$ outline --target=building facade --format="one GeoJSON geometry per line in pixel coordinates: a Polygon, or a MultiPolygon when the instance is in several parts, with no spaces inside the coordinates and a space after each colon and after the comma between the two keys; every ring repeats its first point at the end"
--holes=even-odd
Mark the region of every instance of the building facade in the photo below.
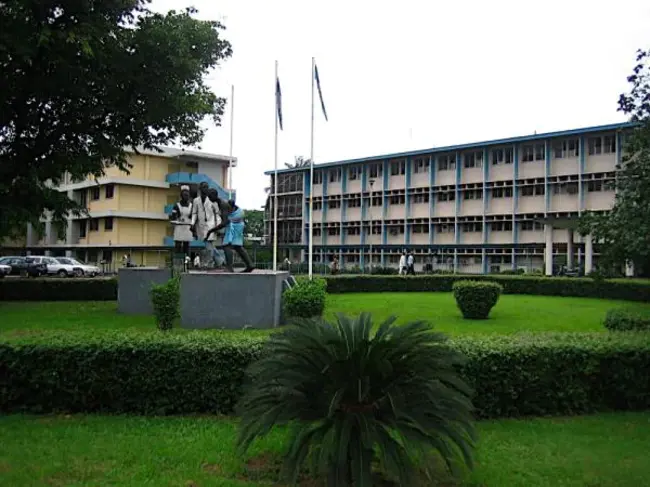
{"type": "MultiPolygon", "coordinates": [[[[73,181],[67,174],[59,190],[67,192],[69,197],[82,204],[89,212],[85,215],[69,218],[65,238],[60,239],[50,222],[45,221],[45,235],[37,235],[29,224],[23,248],[3,249],[3,253],[21,251],[27,253],[60,256],[73,256],[88,262],[105,262],[108,268],[117,266],[124,255],[129,255],[134,265],[160,265],[164,263],[169,250],[173,245],[173,230],[168,218],[173,206],[179,199],[180,185],[189,185],[194,192],[201,182],[206,182],[212,187],[216,188],[222,197],[230,197],[230,190],[226,189],[229,164],[236,165],[236,159],[224,156],[171,148],[161,148],[162,152],[142,150],[138,154],[130,153],[127,159],[132,166],[128,175],[115,167],[108,168],[103,177],[96,180],[92,177],[79,181],[73,181]]],[[[193,242],[194,247],[203,247],[203,242],[193,242]]]]}
{"type": "MultiPolygon", "coordinates": [[[[336,255],[342,265],[365,268],[369,265],[396,266],[403,250],[411,250],[420,269],[428,262],[435,269],[472,273],[500,272],[508,270],[542,271],[549,275],[561,265],[590,272],[597,257],[592,239],[580,237],[575,230],[578,216],[585,211],[605,211],[611,208],[615,199],[614,183],[625,134],[634,126],[629,123],[616,124],[372,157],[316,165],[312,187],[308,168],[278,170],[278,244],[283,256],[305,261],[309,235],[309,200],[313,198],[314,262],[327,263],[336,255]]],[[[267,231],[269,239],[273,239],[274,172],[267,172],[271,177],[271,195],[267,209],[267,231]]]]}

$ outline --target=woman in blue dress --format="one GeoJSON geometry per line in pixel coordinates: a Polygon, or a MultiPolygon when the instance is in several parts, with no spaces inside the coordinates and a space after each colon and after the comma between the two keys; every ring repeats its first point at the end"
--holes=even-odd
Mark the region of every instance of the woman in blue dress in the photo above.
{"type": "Polygon", "coordinates": [[[254,267],[244,247],[244,227],[245,229],[244,211],[236,205],[233,200],[226,201],[219,198],[216,190],[212,189],[208,193],[208,197],[214,202],[218,204],[221,214],[222,222],[217,226],[209,230],[205,238],[207,239],[212,233],[225,227],[225,233],[223,241],[223,247],[226,258],[226,269],[234,273],[233,262],[233,250],[238,254],[246,266],[243,272],[252,272],[254,267]]]}

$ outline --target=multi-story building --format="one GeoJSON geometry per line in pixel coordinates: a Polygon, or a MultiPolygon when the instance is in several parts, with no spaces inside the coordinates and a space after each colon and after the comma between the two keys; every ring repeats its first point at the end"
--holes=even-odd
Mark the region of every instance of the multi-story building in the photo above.
{"type": "MultiPolygon", "coordinates": [[[[385,155],[316,165],[311,188],[308,167],[278,170],[278,242],[283,256],[305,260],[309,234],[309,199],[313,198],[314,262],[328,262],[336,255],[345,266],[396,265],[403,250],[412,251],[420,268],[426,262],[439,269],[477,273],[498,272],[511,269],[542,270],[549,275],[560,265],[592,271],[596,255],[591,237],[580,237],[576,231],[577,218],[584,210],[603,211],[611,208],[614,201],[614,182],[624,136],[632,127],[630,122],[385,155]]],[[[273,239],[274,171],[269,171],[272,193],[267,206],[267,234],[273,239]]]]}
{"type": "MultiPolygon", "coordinates": [[[[131,165],[129,174],[122,172],[116,167],[107,168],[105,176],[96,180],[93,176],[81,181],[73,181],[67,174],[60,189],[88,209],[88,214],[69,218],[65,238],[59,239],[50,222],[46,222],[44,235],[40,238],[29,225],[23,248],[5,249],[4,252],[19,250],[34,254],[61,255],[75,256],[89,262],[105,262],[110,266],[118,262],[123,255],[129,255],[134,265],[159,265],[165,262],[169,249],[173,246],[173,230],[168,218],[174,203],[178,201],[180,185],[189,185],[194,192],[199,183],[204,182],[217,189],[222,197],[229,197],[230,191],[226,189],[229,163],[236,166],[236,158],[194,151],[169,148],[161,148],[162,152],[142,150],[138,154],[130,153],[127,159],[131,165]]],[[[202,247],[203,242],[193,242],[193,246],[202,247]]]]}

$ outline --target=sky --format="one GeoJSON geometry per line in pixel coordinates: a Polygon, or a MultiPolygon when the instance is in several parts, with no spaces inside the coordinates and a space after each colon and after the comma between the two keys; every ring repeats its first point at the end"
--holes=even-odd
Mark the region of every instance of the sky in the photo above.
{"type": "MultiPolygon", "coordinates": [[[[239,205],[251,210],[264,204],[269,179],[263,172],[274,168],[274,134],[275,112],[274,83],[276,59],[282,90],[284,129],[278,135],[278,167],[310,153],[311,58],[315,56],[329,119],[326,123],[318,105],[315,112],[314,161],[320,163],[382,154],[611,123],[626,120],[617,110],[618,95],[627,89],[626,77],[631,73],[637,48],[650,48],[650,2],[633,0],[493,1],[377,0],[274,0],[153,0],[152,9],[162,12],[192,6],[199,10],[197,18],[219,20],[227,27],[222,35],[232,43],[233,56],[206,77],[215,94],[229,99],[231,86],[235,86],[233,153],[239,160],[233,175],[239,205]]],[[[230,148],[230,106],[220,127],[210,125],[200,149],[227,156],[230,148]]]]}

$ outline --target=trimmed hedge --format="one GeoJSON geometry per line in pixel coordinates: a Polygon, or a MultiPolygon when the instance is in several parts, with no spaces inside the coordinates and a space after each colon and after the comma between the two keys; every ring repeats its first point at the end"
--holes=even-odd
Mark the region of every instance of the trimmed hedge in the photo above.
{"type": "Polygon", "coordinates": [[[327,284],[325,280],[321,278],[314,278],[312,281],[305,278],[299,278],[295,286],[285,291],[283,297],[283,310],[287,317],[294,318],[309,318],[322,316],[325,308],[327,294],[326,290],[327,284]]]}
{"type": "MultiPolygon", "coordinates": [[[[230,413],[238,399],[246,367],[262,353],[264,338],[245,334],[237,335],[214,332],[194,332],[182,334],[127,332],[105,334],[45,332],[39,335],[0,337],[0,413],[90,412],[156,414],[230,413]]],[[[563,333],[461,338],[450,341],[450,345],[462,351],[468,359],[461,372],[476,391],[476,415],[481,418],[576,414],[600,411],[648,409],[650,404],[650,334],[578,334],[563,333]]]]}
{"type": "MultiPolygon", "coordinates": [[[[453,283],[462,280],[467,280],[497,282],[503,286],[505,294],[518,294],[583,297],[650,302],[650,282],[622,280],[596,280],[588,278],[572,278],[495,275],[440,275],[414,276],[413,277],[368,275],[326,277],[328,294],[375,292],[451,292],[453,283]]],[[[0,300],[10,301],[117,300],[117,279],[63,279],[45,278],[41,279],[0,279],[0,300]]]]}
{"type": "Polygon", "coordinates": [[[608,311],[604,323],[605,327],[611,331],[635,331],[650,330],[650,310],[642,309],[617,308],[608,311]]]}
{"type": "Polygon", "coordinates": [[[497,304],[499,298],[504,288],[499,284],[494,282],[467,280],[465,281],[458,281],[452,285],[453,294],[456,301],[457,305],[465,319],[474,320],[482,320],[487,319],[492,308],[497,304]]]}

